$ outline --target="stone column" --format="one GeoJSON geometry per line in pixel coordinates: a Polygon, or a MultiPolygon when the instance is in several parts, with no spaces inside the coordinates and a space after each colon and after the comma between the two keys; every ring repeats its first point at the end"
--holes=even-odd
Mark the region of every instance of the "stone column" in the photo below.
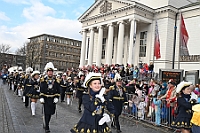
{"type": "Polygon", "coordinates": [[[85,64],[84,65],[85,61],[85,57],[86,47],[86,34],[87,36],[86,30],[83,30],[82,33],[83,34],[82,38],[81,51],[80,63],[79,67],[83,67],[85,64]]]}
{"type": "Polygon", "coordinates": [[[106,64],[111,65],[112,63],[112,58],[113,44],[113,40],[114,28],[112,23],[108,25],[109,29],[108,30],[108,39],[107,50],[106,54],[107,52],[106,57],[106,64]]]}
{"type": "Polygon", "coordinates": [[[120,65],[123,64],[123,57],[122,59],[123,50],[124,36],[124,23],[125,22],[121,21],[117,23],[119,24],[118,39],[117,52],[117,62],[116,63],[120,65]]]}
{"type": "Polygon", "coordinates": [[[89,49],[88,53],[89,51],[88,58],[88,65],[91,66],[92,66],[93,60],[93,53],[94,39],[94,28],[91,28],[90,31],[90,40],[89,45],[89,49]]]}
{"type": "Polygon", "coordinates": [[[97,53],[96,62],[96,66],[101,66],[101,60],[102,52],[102,48],[103,34],[103,26],[96,27],[98,28],[98,40],[97,53]]]}
{"type": "Polygon", "coordinates": [[[130,31],[130,40],[129,49],[128,64],[130,64],[130,65],[134,63],[134,55],[133,57],[134,51],[134,40],[136,32],[136,22],[134,18],[129,20],[131,24],[130,31]]]}

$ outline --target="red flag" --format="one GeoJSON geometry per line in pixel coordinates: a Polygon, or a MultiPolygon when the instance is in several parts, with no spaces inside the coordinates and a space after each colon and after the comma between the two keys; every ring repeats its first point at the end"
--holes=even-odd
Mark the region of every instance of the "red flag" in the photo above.
{"type": "Polygon", "coordinates": [[[189,38],[188,33],[185,26],[184,20],[182,15],[181,13],[181,17],[180,30],[180,54],[181,56],[185,55],[189,55],[189,52],[187,47],[187,43],[189,38]]]}
{"type": "Polygon", "coordinates": [[[156,22],[155,32],[155,36],[154,49],[154,56],[156,56],[156,60],[157,59],[161,58],[160,51],[160,43],[158,30],[157,20],[156,22]]]}

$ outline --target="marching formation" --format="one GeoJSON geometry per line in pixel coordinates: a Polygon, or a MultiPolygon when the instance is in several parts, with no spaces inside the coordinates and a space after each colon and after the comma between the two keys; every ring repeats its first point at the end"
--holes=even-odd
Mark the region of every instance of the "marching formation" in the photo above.
{"type": "Polygon", "coordinates": [[[46,133],[50,132],[50,128],[49,124],[51,119],[51,116],[55,114],[56,106],[57,102],[66,102],[68,106],[72,105],[74,97],[78,99],[77,111],[83,115],[74,125],[70,130],[73,133],[111,133],[113,129],[118,133],[122,132],[120,126],[119,117],[123,112],[129,114],[139,120],[144,121],[150,119],[154,123],[153,126],[161,126],[165,121],[169,128],[179,129],[184,133],[199,133],[200,129],[200,121],[199,117],[200,111],[200,103],[199,99],[200,93],[199,84],[195,89],[194,85],[190,82],[183,81],[177,85],[172,78],[167,83],[163,82],[159,83],[152,78],[148,83],[145,81],[138,82],[136,78],[127,83],[122,80],[121,75],[118,70],[112,70],[111,75],[107,76],[97,71],[88,72],[82,70],[65,73],[56,76],[54,69],[54,65],[50,62],[44,67],[45,73],[40,75],[40,72],[29,67],[26,70],[25,74],[20,67],[16,70],[13,70],[8,76],[8,84],[10,90],[14,90],[14,94],[22,98],[25,107],[30,106],[32,116],[36,115],[37,100],[43,105],[43,126],[46,133]],[[115,75],[108,79],[113,73],[115,75]],[[109,121],[112,125],[108,125],[109,121]],[[116,71],[116,73],[112,72],[116,71]]]}

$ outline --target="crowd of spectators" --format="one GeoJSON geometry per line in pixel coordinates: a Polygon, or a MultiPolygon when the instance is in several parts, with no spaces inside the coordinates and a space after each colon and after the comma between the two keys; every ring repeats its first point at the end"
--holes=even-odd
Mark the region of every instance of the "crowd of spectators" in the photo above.
{"type": "MultiPolygon", "coordinates": [[[[81,74],[87,75],[90,72],[101,72],[104,80],[104,85],[108,90],[110,86],[115,84],[114,77],[119,74],[122,78],[127,76],[131,76],[133,78],[130,80],[124,80],[122,85],[126,88],[128,101],[129,102],[128,109],[126,110],[129,115],[133,116],[138,119],[143,120],[149,120],[154,123],[155,126],[159,126],[162,124],[166,124],[170,127],[172,122],[176,116],[175,112],[177,107],[177,99],[175,89],[176,91],[176,85],[172,78],[169,82],[155,81],[151,76],[154,67],[153,63],[148,64],[144,63],[139,66],[139,67],[127,64],[126,66],[120,65],[102,65],[101,67],[91,66],[85,67],[81,69],[75,70],[72,69],[68,71],[68,75],[72,78],[81,74]],[[149,75],[147,74],[151,74],[149,80],[144,79],[149,75]]],[[[197,95],[196,101],[200,103],[200,86],[198,83],[195,87],[191,87],[193,93],[197,95]]]]}

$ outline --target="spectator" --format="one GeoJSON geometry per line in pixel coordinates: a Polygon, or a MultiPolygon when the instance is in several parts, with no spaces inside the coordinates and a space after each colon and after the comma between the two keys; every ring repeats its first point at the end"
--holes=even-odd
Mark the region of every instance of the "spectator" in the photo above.
{"type": "Polygon", "coordinates": [[[138,78],[139,70],[137,66],[135,66],[135,68],[133,72],[133,78],[138,78]]]}
{"type": "Polygon", "coordinates": [[[159,95],[163,96],[164,95],[165,95],[168,89],[167,87],[167,83],[164,82],[162,85],[162,87],[160,89],[159,95]]]}
{"type": "Polygon", "coordinates": [[[155,126],[160,126],[161,120],[161,100],[159,100],[159,97],[161,96],[156,97],[158,98],[153,98],[153,102],[155,105],[155,126]]]}
{"type": "Polygon", "coordinates": [[[166,102],[167,111],[168,111],[167,113],[168,115],[167,114],[168,118],[167,116],[168,122],[168,123],[170,126],[172,121],[174,118],[174,114],[175,116],[174,111],[175,104],[176,98],[176,90],[175,83],[173,79],[170,79],[168,82],[168,88],[169,88],[164,96],[163,96],[159,98],[160,100],[165,98],[167,103],[166,102]]]}
{"type": "Polygon", "coordinates": [[[141,100],[140,101],[138,107],[138,115],[139,119],[143,120],[145,115],[145,106],[146,108],[145,98],[143,97],[139,99],[141,100]]]}
{"type": "Polygon", "coordinates": [[[138,95],[139,101],[142,97],[142,91],[141,87],[137,84],[135,86],[135,93],[139,94],[138,95]]]}

